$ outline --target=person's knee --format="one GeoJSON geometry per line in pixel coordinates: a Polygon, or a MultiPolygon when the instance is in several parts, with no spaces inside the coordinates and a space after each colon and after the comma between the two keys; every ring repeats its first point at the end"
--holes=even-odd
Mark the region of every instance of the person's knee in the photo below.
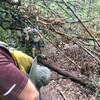
{"type": "Polygon", "coordinates": [[[37,87],[40,88],[43,86],[47,85],[48,84],[50,79],[51,73],[50,69],[49,69],[46,67],[41,66],[37,65],[37,68],[35,69],[37,69],[35,73],[35,82],[37,87]]]}
{"type": "Polygon", "coordinates": [[[21,93],[18,97],[18,100],[39,100],[39,93],[34,84],[32,84],[32,83],[29,79],[25,87],[21,93]]]}
{"type": "Polygon", "coordinates": [[[32,96],[32,100],[39,100],[39,92],[37,91],[35,91],[32,96]]]}
{"type": "Polygon", "coordinates": [[[24,100],[39,100],[39,92],[36,90],[30,93],[28,98],[24,100]]]}
{"type": "Polygon", "coordinates": [[[36,48],[32,48],[33,59],[35,57],[36,53],[36,48]]]}
{"type": "Polygon", "coordinates": [[[32,85],[34,86],[30,87],[32,89],[28,92],[30,92],[29,97],[30,98],[32,98],[28,100],[39,100],[39,93],[34,84],[32,85]]]}

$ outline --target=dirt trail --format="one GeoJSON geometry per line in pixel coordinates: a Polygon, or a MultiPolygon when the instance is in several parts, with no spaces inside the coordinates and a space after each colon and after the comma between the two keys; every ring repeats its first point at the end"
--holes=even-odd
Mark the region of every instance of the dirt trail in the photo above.
{"type": "MultiPolygon", "coordinates": [[[[96,100],[95,95],[91,94],[90,93],[87,89],[84,88],[80,85],[71,81],[72,80],[66,79],[62,76],[57,74],[57,73],[52,71],[52,78],[50,82],[47,86],[41,88],[41,92],[42,96],[44,99],[45,100],[96,100]]],[[[87,66],[92,68],[92,71],[89,71],[88,69],[83,72],[83,76],[80,71],[77,71],[75,65],[74,65],[70,62],[66,60],[65,59],[58,51],[57,53],[57,50],[50,44],[43,50],[44,54],[45,54],[50,58],[56,63],[59,65],[56,67],[61,67],[62,65],[62,69],[68,71],[73,75],[77,77],[90,78],[91,74],[92,76],[91,72],[95,72],[93,68],[94,68],[96,64],[94,60],[93,59],[91,60],[90,57],[85,54],[84,55],[84,51],[83,53],[80,48],[75,48],[78,46],[72,46],[74,47],[69,46],[68,48],[66,47],[65,51],[66,55],[72,58],[79,64],[84,66],[88,65],[87,66]],[[90,63],[89,65],[88,62],[90,62],[90,63]],[[90,60],[92,61],[91,63],[90,60]],[[88,75],[86,74],[89,73],[88,75]]]]}

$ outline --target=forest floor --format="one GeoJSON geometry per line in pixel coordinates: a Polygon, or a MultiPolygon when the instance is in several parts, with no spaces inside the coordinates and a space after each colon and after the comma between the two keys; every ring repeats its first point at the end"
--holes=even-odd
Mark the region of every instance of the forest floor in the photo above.
{"type": "MultiPolygon", "coordinates": [[[[59,67],[63,70],[64,70],[68,71],[71,75],[78,77],[84,78],[88,78],[90,79],[92,75],[96,76],[92,73],[95,73],[94,68],[96,65],[96,63],[94,59],[90,59],[92,58],[86,54],[76,45],[71,44],[67,44],[65,48],[65,54],[69,57],[70,57],[79,64],[82,65],[83,69],[83,75],[82,73],[79,69],[78,71],[77,69],[74,64],[73,64],[69,61],[64,58],[64,55],[60,54],[62,53],[57,52],[57,50],[53,45],[49,44],[43,51],[43,53],[51,59],[55,64],[56,62],[58,66],[55,67],[59,67]],[[87,68],[85,67],[86,65],[87,67],[87,68]]],[[[46,86],[41,88],[41,93],[43,100],[96,100],[95,95],[96,94],[92,94],[87,90],[89,89],[84,88],[81,85],[74,82],[69,79],[62,76],[53,71],[52,72],[52,77],[50,83],[46,86]]]]}

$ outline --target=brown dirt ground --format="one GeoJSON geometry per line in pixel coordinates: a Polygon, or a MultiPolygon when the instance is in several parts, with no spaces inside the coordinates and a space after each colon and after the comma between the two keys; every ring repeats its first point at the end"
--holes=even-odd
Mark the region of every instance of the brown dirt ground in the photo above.
{"type": "MultiPolygon", "coordinates": [[[[62,77],[64,76],[59,75],[55,72],[52,71],[52,77],[50,83],[46,86],[41,88],[42,99],[43,98],[45,100],[96,100],[95,95],[96,94],[90,94],[90,93],[87,89],[82,87],[81,85],[74,82],[69,79],[62,77]]],[[[59,63],[58,64],[57,68],[58,67],[62,68],[62,70],[66,70],[72,74],[73,75],[77,77],[81,77],[85,78],[87,74],[86,72],[82,74],[84,74],[83,76],[80,71],[77,71],[75,66],[70,62],[65,59],[59,52],[58,53],[55,47],[50,44],[43,50],[43,53],[53,60],[55,63],[59,63]]],[[[95,64],[94,63],[91,65],[91,64],[86,65],[88,64],[86,63],[91,61],[91,59],[87,60],[86,57],[88,56],[84,57],[83,58],[84,53],[82,51],[81,52],[79,47],[78,50],[75,46],[75,49],[73,46],[70,50],[69,46],[65,51],[67,51],[66,55],[67,55],[72,58],[79,64],[84,66],[88,65],[87,66],[92,65],[89,67],[93,66],[92,70],[94,68],[95,64]]],[[[92,58],[92,62],[95,62],[94,61],[92,58]]],[[[87,72],[89,73],[88,69],[87,72]]],[[[89,74],[88,77],[90,76],[89,74]]]]}

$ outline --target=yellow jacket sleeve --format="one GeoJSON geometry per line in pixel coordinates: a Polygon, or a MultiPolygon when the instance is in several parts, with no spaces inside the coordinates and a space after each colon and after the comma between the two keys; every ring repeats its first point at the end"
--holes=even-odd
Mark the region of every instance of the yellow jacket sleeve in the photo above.
{"type": "Polygon", "coordinates": [[[14,57],[18,64],[19,69],[25,73],[27,73],[30,69],[32,65],[32,57],[29,56],[21,51],[19,51],[15,49],[14,49],[12,53],[13,58],[14,57]]]}

